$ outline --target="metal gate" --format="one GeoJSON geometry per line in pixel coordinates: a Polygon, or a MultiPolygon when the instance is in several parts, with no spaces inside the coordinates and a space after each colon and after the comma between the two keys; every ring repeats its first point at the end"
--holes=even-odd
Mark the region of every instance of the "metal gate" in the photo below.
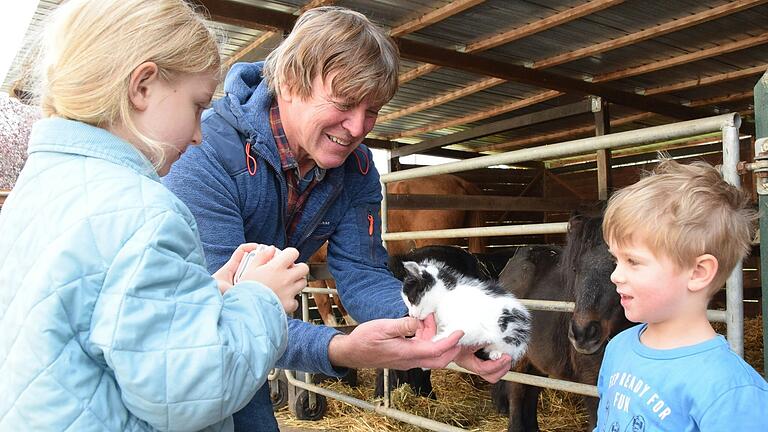
{"type": "MultiPolygon", "coordinates": [[[[382,237],[384,241],[414,239],[477,237],[562,233],[567,232],[567,223],[550,223],[411,232],[390,233],[386,232],[387,222],[386,184],[395,181],[471,170],[497,165],[583,154],[624,147],[631,147],[718,132],[722,134],[723,154],[722,175],[730,183],[740,187],[737,169],[739,161],[739,129],[741,121],[737,112],[712,117],[548,145],[512,151],[495,155],[477,157],[462,161],[398,171],[381,176],[384,198],[382,202],[382,237]]],[[[290,371],[286,371],[288,382],[293,386],[343,401],[368,410],[434,431],[462,431],[462,429],[388,407],[387,385],[385,381],[385,406],[379,406],[312,384],[308,376],[303,380],[297,379],[290,371]]],[[[742,267],[740,263],[728,278],[726,285],[726,311],[709,310],[708,314],[709,320],[727,323],[727,340],[735,352],[743,357],[743,304],[742,267]]],[[[502,379],[531,385],[568,391],[590,396],[597,396],[596,386],[513,372],[509,372],[502,379]]],[[[530,309],[566,312],[572,312],[574,303],[520,299],[530,309]]],[[[305,291],[302,295],[305,320],[308,320],[307,295],[305,291]]],[[[764,203],[762,194],[760,200],[761,208],[768,205],[768,195],[764,203]]],[[[452,363],[448,368],[467,372],[452,363]]],[[[760,130],[765,136],[768,125],[764,123],[760,130]]],[[[765,228],[767,233],[761,237],[768,242],[768,226],[760,229],[765,228]]],[[[763,275],[763,291],[768,286],[763,275]]],[[[768,144],[766,144],[766,159],[768,159],[768,144]]],[[[765,317],[766,302],[762,310],[765,317]]],[[[763,108],[767,107],[763,98],[763,108]]],[[[765,77],[762,81],[765,90],[765,77]]],[[[768,257],[768,251],[763,256],[768,257]]]]}

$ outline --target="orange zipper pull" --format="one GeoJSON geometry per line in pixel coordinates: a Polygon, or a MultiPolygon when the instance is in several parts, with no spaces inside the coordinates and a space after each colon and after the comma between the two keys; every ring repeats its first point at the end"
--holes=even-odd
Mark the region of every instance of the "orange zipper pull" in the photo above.
{"type": "Polygon", "coordinates": [[[368,218],[369,225],[368,230],[369,236],[371,236],[373,235],[374,227],[374,218],[369,211],[368,218]]]}

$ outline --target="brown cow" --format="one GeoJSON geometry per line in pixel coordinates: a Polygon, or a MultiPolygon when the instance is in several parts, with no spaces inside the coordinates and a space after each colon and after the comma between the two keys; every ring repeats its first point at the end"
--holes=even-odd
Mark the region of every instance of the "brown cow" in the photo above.
{"type": "MultiPolygon", "coordinates": [[[[481,212],[461,210],[388,210],[388,232],[420,231],[484,226],[484,221],[481,212]]],[[[389,194],[434,195],[482,195],[481,190],[469,182],[453,175],[445,174],[430,177],[392,182],[387,188],[389,194]]],[[[429,245],[455,245],[455,239],[430,239],[395,241],[387,241],[387,248],[389,255],[402,255],[413,249],[429,245]]],[[[333,314],[328,296],[323,294],[312,294],[324,324],[331,326],[337,325],[333,314]]],[[[482,253],[485,245],[485,238],[469,238],[469,251],[475,253],[482,253]]],[[[326,262],[327,253],[327,244],[309,259],[310,263],[326,262]]],[[[341,305],[340,301],[336,295],[334,300],[350,326],[348,315],[341,305]]],[[[311,286],[325,286],[323,281],[313,282],[311,286]]],[[[328,281],[328,287],[335,286],[334,281],[328,281]]]]}

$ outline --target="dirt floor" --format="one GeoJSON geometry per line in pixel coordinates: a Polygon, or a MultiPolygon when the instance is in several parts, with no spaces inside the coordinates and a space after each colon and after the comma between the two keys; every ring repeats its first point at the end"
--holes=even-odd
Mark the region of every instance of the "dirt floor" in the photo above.
{"type": "MultiPolygon", "coordinates": [[[[489,386],[480,383],[476,384],[468,375],[448,370],[433,371],[433,386],[438,397],[437,401],[415,396],[406,385],[393,391],[392,402],[394,408],[442,422],[471,431],[493,432],[507,431],[507,417],[497,414],[490,400],[489,386]]],[[[329,398],[327,414],[317,422],[295,420],[286,408],[279,410],[277,416],[283,432],[334,431],[361,432],[420,432],[424,429],[378,415],[329,398]]],[[[566,432],[587,430],[587,415],[577,395],[545,389],[539,401],[539,424],[542,432],[566,432]]],[[[762,374],[763,370],[762,323],[760,316],[745,320],[745,359],[762,374]]],[[[373,370],[360,370],[358,387],[352,388],[338,381],[326,381],[322,386],[374,403],[373,392],[375,375],[373,370]]],[[[722,333],[725,327],[717,324],[716,329],[722,333]]]]}

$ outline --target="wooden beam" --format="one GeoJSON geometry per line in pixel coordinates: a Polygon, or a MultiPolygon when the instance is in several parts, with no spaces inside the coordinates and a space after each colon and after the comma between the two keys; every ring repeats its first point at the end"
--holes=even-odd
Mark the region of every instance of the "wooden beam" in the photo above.
{"type": "Polygon", "coordinates": [[[545,91],[524,99],[518,100],[480,112],[471,114],[463,117],[423,127],[406,130],[396,134],[388,135],[387,138],[392,139],[414,136],[423,133],[470,123],[481,120],[543,102],[558,97],[564,93],[556,91],[545,91]]]}
{"type": "Polygon", "coordinates": [[[694,52],[639,66],[598,75],[593,78],[592,82],[596,83],[620,79],[644,74],[716,56],[744,49],[763,44],[768,42],[768,31],[758,36],[750,37],[737,41],[694,52]]]}
{"type": "Polygon", "coordinates": [[[639,94],[652,95],[667,93],[697,87],[725,82],[765,73],[768,69],[768,62],[760,65],[737,71],[724,73],[707,77],[701,77],[672,84],[657,87],[642,89],[637,91],[639,94]]]}
{"type": "MultiPolygon", "coordinates": [[[[691,119],[706,116],[707,113],[648,97],[603,86],[573,78],[558,75],[550,72],[534,70],[505,62],[491,59],[472,54],[461,53],[448,49],[433,46],[405,39],[396,39],[402,56],[412,59],[450,67],[474,73],[495,77],[559,91],[580,94],[601,96],[612,102],[633,108],[657,113],[680,119],[691,119]]],[[[768,32],[763,37],[768,41],[768,32]]]]}
{"type": "Polygon", "coordinates": [[[554,14],[548,17],[536,20],[521,27],[517,28],[489,37],[484,37],[476,41],[465,46],[464,52],[475,52],[490,49],[529,36],[583,17],[596,12],[624,2],[624,0],[594,0],[554,14]]]}
{"type": "MultiPolygon", "coordinates": [[[[686,28],[752,7],[767,2],[768,0],[743,0],[733,2],[686,17],[668,22],[648,29],[577,50],[555,56],[535,62],[533,68],[538,69],[550,67],[570,61],[611,50],[644,40],[686,28]]],[[[438,97],[393,113],[385,119],[379,121],[387,121],[438,105],[444,102],[438,97]]],[[[496,46],[490,43],[486,46],[484,40],[467,46],[466,52],[472,52],[496,46]]],[[[601,5],[593,4],[599,2],[592,2],[575,8],[569,9],[569,11],[579,8],[586,10],[588,6],[596,10],[614,5],[607,2],[601,5]]],[[[438,68],[432,64],[432,68],[424,68],[408,76],[409,80],[438,68]]],[[[551,16],[553,22],[558,18],[564,21],[568,14],[565,12],[551,16]]],[[[511,38],[503,43],[516,39],[511,35],[522,28],[508,32],[511,38]]],[[[520,37],[529,35],[524,31],[519,31],[520,37]]],[[[470,88],[462,96],[471,94],[470,88]]],[[[651,95],[648,93],[638,92],[638,94],[651,95]]],[[[479,87],[474,91],[480,91],[484,89],[479,87]]],[[[574,13],[575,18],[578,14],[574,13]]]]}
{"type": "Polygon", "coordinates": [[[571,51],[535,62],[533,68],[537,69],[550,67],[615,49],[696,25],[747,9],[754,6],[764,3],[768,0],[742,0],[731,2],[696,14],[677,19],[637,32],[596,44],[591,45],[584,48],[571,51]]]}
{"type": "Polygon", "coordinates": [[[393,155],[402,156],[418,153],[431,149],[474,139],[530,125],[592,112],[592,99],[588,98],[582,101],[563,106],[555,107],[512,118],[483,125],[463,131],[423,141],[419,143],[400,147],[392,152],[393,155]]]}
{"type": "Polygon", "coordinates": [[[410,210],[420,209],[439,210],[445,209],[468,210],[487,210],[496,211],[525,209],[525,211],[570,211],[576,208],[585,207],[592,208],[598,202],[589,200],[566,198],[549,199],[537,197],[519,197],[484,195],[451,195],[387,194],[387,209],[410,210]]]}
{"type": "MultiPolygon", "coordinates": [[[[278,32],[272,31],[267,31],[256,37],[249,45],[239,50],[223,63],[225,67],[229,67],[241,58],[262,45],[272,37],[279,33],[278,32]]],[[[293,13],[296,15],[300,15],[307,10],[335,3],[336,0],[312,0],[293,13]]]]}
{"type": "MultiPolygon", "coordinates": [[[[625,0],[594,0],[582,5],[580,5],[535,21],[518,28],[513,29],[496,35],[481,38],[476,41],[465,46],[460,51],[468,53],[482,51],[523,38],[559,25],[569,22],[587,15],[607,8],[623,2],[625,0]]],[[[440,68],[440,66],[426,63],[400,75],[399,80],[401,84],[417,78],[440,68]]]]}
{"type": "Polygon", "coordinates": [[[445,19],[484,2],[486,0],[456,0],[415,19],[397,26],[390,31],[390,36],[396,37],[417,31],[425,27],[445,19]]]}
{"type": "Polygon", "coordinates": [[[229,58],[225,61],[224,66],[226,68],[230,66],[249,53],[260,46],[268,40],[277,34],[277,32],[269,31],[265,31],[254,39],[251,43],[234,54],[229,58]]]}
{"type": "MultiPolygon", "coordinates": [[[[705,113],[689,108],[631,93],[617,90],[576,79],[562,76],[543,71],[536,71],[509,63],[490,59],[408,40],[396,38],[402,57],[443,66],[448,66],[474,73],[514,81],[558,91],[597,95],[629,107],[655,112],[676,118],[687,119],[702,117],[705,113]]],[[[226,0],[198,0],[207,6],[212,18],[218,21],[234,23],[244,26],[254,26],[265,25],[284,30],[290,29],[296,17],[289,14],[226,0]]]]}
{"type": "MultiPolygon", "coordinates": [[[[571,128],[567,130],[539,136],[512,141],[506,143],[494,144],[477,148],[476,152],[497,151],[507,151],[536,144],[558,142],[566,140],[573,137],[590,133],[594,129],[593,125],[576,128],[571,128]]],[[[752,92],[744,92],[733,95],[728,95],[705,99],[698,100],[690,102],[690,105],[695,106],[713,105],[719,103],[731,102],[735,100],[742,100],[751,97],[752,92]]],[[[655,113],[645,112],[631,115],[617,119],[611,120],[610,125],[613,127],[654,117],[655,113]]]]}
{"type": "Polygon", "coordinates": [[[213,21],[249,28],[255,28],[263,30],[267,30],[290,31],[297,17],[288,13],[273,10],[228,0],[195,0],[195,2],[204,6],[213,21]]]}
{"type": "MultiPolygon", "coordinates": [[[[596,151],[597,175],[598,199],[604,201],[608,199],[612,185],[611,158],[611,149],[601,149],[596,151]]],[[[609,105],[605,100],[596,101],[600,104],[600,109],[594,112],[595,132],[595,136],[602,136],[610,133],[610,122],[609,105]]]]}
{"type": "MultiPolygon", "coordinates": [[[[475,149],[479,152],[496,151],[508,151],[537,144],[547,143],[562,142],[575,136],[589,134],[594,131],[594,125],[588,125],[583,127],[573,128],[566,130],[502,143],[485,146],[475,149]]],[[[653,117],[654,113],[645,112],[643,113],[635,114],[610,121],[611,127],[615,127],[624,124],[647,119],[653,117]]]]}
{"type": "Polygon", "coordinates": [[[439,66],[433,64],[425,63],[417,67],[411,69],[399,75],[398,80],[400,85],[424,75],[429,73],[440,68],[439,66]]]}
{"type": "Polygon", "coordinates": [[[460,98],[486,89],[498,85],[507,81],[499,78],[486,78],[467,85],[458,90],[452,91],[400,110],[378,117],[377,123],[381,123],[393,120],[400,117],[407,115],[455,100],[460,98]]]}
{"type": "Polygon", "coordinates": [[[707,106],[722,103],[726,103],[748,99],[752,99],[754,94],[752,90],[749,91],[731,94],[704,99],[697,100],[686,103],[685,105],[694,107],[707,106]]]}

